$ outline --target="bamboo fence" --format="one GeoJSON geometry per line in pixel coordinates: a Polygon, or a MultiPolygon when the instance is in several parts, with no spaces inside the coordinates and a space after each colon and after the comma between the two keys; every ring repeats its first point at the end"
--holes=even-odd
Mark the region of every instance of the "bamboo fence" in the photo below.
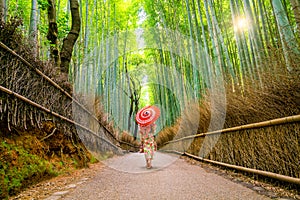
{"type": "Polygon", "coordinates": [[[113,147],[117,149],[120,147],[115,145],[114,144],[105,138],[99,135],[88,128],[68,118],[61,115],[46,108],[30,100],[25,97],[16,93],[4,87],[0,86],[0,89],[1,91],[13,96],[33,106],[50,114],[67,122],[75,125],[80,128],[81,128],[90,133],[96,137],[104,141],[113,147]]]}
{"type": "Polygon", "coordinates": [[[300,179],[283,175],[270,172],[261,170],[253,169],[235,165],[230,164],[212,160],[207,159],[185,152],[181,152],[173,150],[164,150],[165,152],[174,153],[180,155],[184,155],[194,159],[197,160],[213,164],[220,166],[238,170],[241,171],[254,174],[259,175],[286,182],[294,184],[300,185],[300,179]]]}
{"type": "Polygon", "coordinates": [[[23,128],[27,129],[29,125],[35,127],[42,128],[42,124],[46,121],[52,120],[60,131],[70,136],[76,134],[77,128],[81,130],[80,138],[83,142],[96,143],[96,147],[92,145],[95,149],[103,151],[112,151],[119,154],[121,152],[120,145],[115,135],[110,132],[97,118],[97,117],[82,104],[48,76],[42,72],[43,69],[41,61],[27,61],[26,56],[28,52],[20,52],[25,58],[14,51],[0,41],[0,60],[1,64],[0,69],[3,73],[0,74],[0,121],[7,121],[8,129],[12,125],[19,128],[23,128]],[[72,119],[74,110],[78,111],[78,116],[76,120],[72,119]]]}
{"type": "Polygon", "coordinates": [[[255,123],[214,131],[184,137],[167,142],[162,145],[163,151],[167,151],[182,154],[198,160],[207,162],[225,167],[231,168],[246,172],[264,176],[294,184],[300,185],[300,145],[299,127],[300,115],[291,116],[255,123]],[[209,153],[205,154],[201,154],[201,148],[206,148],[211,144],[215,145],[209,148],[209,153]],[[218,140],[214,143],[210,143],[210,138],[218,140]],[[187,142],[187,140],[192,140],[192,143],[187,142]],[[206,136],[208,141],[205,145],[206,136]],[[188,148],[183,146],[188,144],[188,148]]]}
{"type": "Polygon", "coordinates": [[[1,47],[6,50],[13,55],[22,61],[25,65],[33,70],[39,75],[42,77],[59,90],[69,98],[78,106],[84,111],[91,116],[94,120],[98,121],[98,123],[102,125],[102,126],[105,130],[108,133],[115,139],[116,139],[115,135],[110,132],[98,119],[94,114],[93,114],[84,106],[76,99],[66,91],[54,81],[37,68],[35,67],[26,60],[21,56],[7,46],[1,42],[0,43],[0,47],[1,47]]]}
{"type": "Polygon", "coordinates": [[[222,134],[226,133],[233,132],[250,129],[254,129],[261,128],[269,126],[273,126],[283,124],[295,122],[300,122],[300,115],[295,115],[293,116],[285,117],[261,122],[238,126],[230,128],[223,129],[209,132],[192,135],[180,138],[175,140],[169,141],[163,144],[162,146],[164,146],[171,143],[175,143],[184,140],[195,139],[193,138],[203,137],[211,135],[222,134]]]}

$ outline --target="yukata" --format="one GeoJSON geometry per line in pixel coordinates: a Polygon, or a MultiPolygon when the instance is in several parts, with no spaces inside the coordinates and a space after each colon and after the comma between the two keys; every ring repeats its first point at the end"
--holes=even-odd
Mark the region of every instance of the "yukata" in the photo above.
{"type": "Polygon", "coordinates": [[[140,126],[140,132],[143,151],[146,159],[153,159],[154,152],[156,149],[156,145],[154,136],[156,128],[156,126],[155,124],[151,124],[147,126],[140,126]]]}

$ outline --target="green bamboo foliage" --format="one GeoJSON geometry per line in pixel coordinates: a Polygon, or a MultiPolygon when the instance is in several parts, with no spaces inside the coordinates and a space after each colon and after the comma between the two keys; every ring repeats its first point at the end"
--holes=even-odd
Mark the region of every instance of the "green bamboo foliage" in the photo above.
{"type": "MultiPolygon", "coordinates": [[[[244,85],[243,82],[243,77],[245,73],[245,71],[244,70],[250,65],[245,54],[243,42],[242,43],[243,38],[242,38],[240,33],[238,29],[234,31],[234,33],[236,44],[235,44],[237,49],[239,60],[240,61],[236,61],[239,67],[236,70],[239,80],[239,84],[244,85]]],[[[234,25],[239,16],[239,12],[238,11],[234,0],[231,0],[230,2],[230,6],[232,18],[233,25],[234,25]]],[[[236,56],[235,58],[237,58],[236,56]]]]}
{"type": "Polygon", "coordinates": [[[202,35],[201,35],[204,47],[203,52],[205,53],[201,54],[204,56],[204,65],[203,72],[205,75],[206,84],[208,88],[211,88],[212,85],[211,80],[213,77],[211,66],[211,63],[209,57],[204,55],[209,55],[209,50],[207,42],[207,40],[205,32],[205,23],[204,25],[202,14],[200,0],[198,0],[197,3],[198,6],[197,7],[200,20],[201,25],[202,35]]]}
{"type": "MultiPolygon", "coordinates": [[[[171,125],[190,101],[201,98],[205,92],[213,87],[217,80],[221,77],[229,83],[233,83],[233,89],[239,87],[239,91],[243,91],[245,77],[255,80],[260,80],[261,75],[266,70],[272,72],[273,67],[263,62],[274,52],[282,52],[282,60],[274,61],[284,63],[291,72],[295,69],[294,61],[299,58],[299,9],[299,0],[282,1],[278,0],[265,1],[261,0],[232,0],[226,1],[214,0],[172,0],[168,1],[160,0],[108,0],[104,1],[90,0],[78,0],[80,4],[80,11],[82,23],[81,32],[74,51],[70,73],[71,80],[76,83],[74,89],[83,95],[98,96],[107,114],[107,119],[112,119],[120,129],[134,132],[135,123],[133,117],[134,113],[129,117],[131,103],[130,98],[134,93],[144,76],[148,77],[149,92],[151,97],[151,103],[159,105],[166,115],[162,115],[161,120],[165,125],[171,125]],[[138,52],[136,37],[134,32],[137,27],[145,32],[143,37],[148,48],[138,52]],[[137,24],[138,14],[141,10],[145,11],[146,17],[141,24],[137,24]],[[134,64],[134,57],[141,54],[143,58],[140,64],[134,64]]],[[[46,0],[39,0],[37,6],[39,26],[37,30],[40,58],[49,59],[49,44],[46,39],[48,22],[46,8],[46,0]]],[[[30,23],[31,3],[25,0],[1,0],[0,12],[3,12],[3,1],[7,6],[7,18],[17,15],[23,18],[24,24],[22,30],[27,34],[30,29],[30,23]]],[[[71,24],[69,0],[57,0],[56,10],[59,33],[58,39],[60,45],[71,24]]],[[[261,83],[258,87],[264,87],[261,83]]],[[[140,102],[139,107],[144,103],[140,102]]]]}
{"type": "Polygon", "coordinates": [[[262,30],[262,33],[261,33],[263,40],[262,38],[262,43],[264,51],[267,55],[268,52],[266,51],[266,47],[270,46],[270,42],[269,35],[267,28],[267,22],[266,22],[267,20],[265,16],[266,16],[265,13],[267,12],[265,12],[262,0],[258,0],[259,15],[258,15],[260,18],[262,30]]]}
{"type": "Polygon", "coordinates": [[[221,53],[221,57],[223,65],[225,65],[223,68],[223,73],[230,74],[234,80],[236,76],[235,75],[231,61],[229,57],[227,46],[224,41],[222,34],[222,32],[219,26],[218,19],[217,21],[214,5],[213,7],[212,2],[211,0],[209,1],[209,5],[211,12],[214,29],[218,38],[217,39],[218,42],[216,42],[220,45],[221,53]]]}
{"type": "Polygon", "coordinates": [[[262,47],[258,31],[257,24],[255,21],[251,6],[249,0],[243,0],[244,8],[246,16],[246,18],[249,24],[251,24],[248,29],[250,46],[251,56],[251,65],[249,71],[252,74],[256,74],[258,79],[260,80],[260,76],[261,72],[260,68],[262,65],[261,66],[262,61],[263,53],[262,47]]]}
{"type": "Polygon", "coordinates": [[[300,54],[299,50],[299,46],[295,36],[288,19],[286,11],[284,9],[282,4],[280,0],[272,0],[272,4],[273,6],[276,19],[278,28],[280,35],[281,42],[286,63],[288,70],[291,71],[295,70],[292,65],[291,63],[293,58],[298,59],[298,58],[300,54]]]}
{"type": "Polygon", "coordinates": [[[189,0],[186,0],[186,6],[188,19],[189,29],[190,40],[191,52],[191,57],[193,69],[192,71],[193,79],[194,96],[196,99],[198,93],[199,89],[198,90],[199,84],[198,75],[196,67],[197,66],[196,49],[195,44],[193,39],[194,31],[192,23],[192,19],[191,15],[190,6],[189,0]]]}
{"type": "Polygon", "coordinates": [[[205,14],[207,21],[208,29],[210,40],[212,47],[212,51],[211,53],[214,65],[213,74],[213,75],[218,77],[221,73],[222,63],[222,59],[220,53],[219,45],[217,43],[217,36],[214,28],[213,27],[213,26],[210,13],[209,14],[208,1],[206,0],[204,2],[205,10],[205,14]]]}

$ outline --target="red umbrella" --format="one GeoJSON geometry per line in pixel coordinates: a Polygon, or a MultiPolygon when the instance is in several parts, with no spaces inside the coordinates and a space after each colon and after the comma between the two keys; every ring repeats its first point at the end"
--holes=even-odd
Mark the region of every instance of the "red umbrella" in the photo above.
{"type": "Polygon", "coordinates": [[[145,126],[149,125],[153,123],[159,118],[160,114],[160,109],[157,107],[153,105],[151,106],[147,106],[138,111],[138,113],[136,115],[136,119],[137,123],[141,126],[145,126]]]}

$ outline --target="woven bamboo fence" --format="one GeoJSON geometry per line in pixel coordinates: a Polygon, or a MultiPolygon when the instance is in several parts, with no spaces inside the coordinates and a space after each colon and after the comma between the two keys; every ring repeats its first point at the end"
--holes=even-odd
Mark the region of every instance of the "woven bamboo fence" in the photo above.
{"type": "Polygon", "coordinates": [[[300,184],[300,115],[293,116],[240,126],[184,137],[164,143],[162,150],[180,152],[197,159],[232,168],[252,173],[255,173],[274,178],[282,177],[278,179],[293,183],[300,184]],[[203,152],[209,152],[204,155],[203,152]]]}
{"type": "Polygon", "coordinates": [[[0,119],[2,123],[6,123],[8,128],[14,127],[27,129],[33,127],[42,128],[43,124],[48,121],[52,121],[59,130],[70,137],[78,137],[78,132],[83,143],[88,146],[89,150],[104,152],[111,151],[109,152],[121,153],[120,146],[115,136],[104,126],[98,120],[92,113],[91,109],[86,107],[90,105],[83,105],[84,95],[77,98],[74,97],[62,87],[63,83],[58,84],[51,78],[56,76],[56,70],[47,63],[43,63],[37,60],[25,60],[30,58],[29,53],[26,49],[22,49],[17,53],[1,42],[0,43],[0,72],[0,119]]]}

